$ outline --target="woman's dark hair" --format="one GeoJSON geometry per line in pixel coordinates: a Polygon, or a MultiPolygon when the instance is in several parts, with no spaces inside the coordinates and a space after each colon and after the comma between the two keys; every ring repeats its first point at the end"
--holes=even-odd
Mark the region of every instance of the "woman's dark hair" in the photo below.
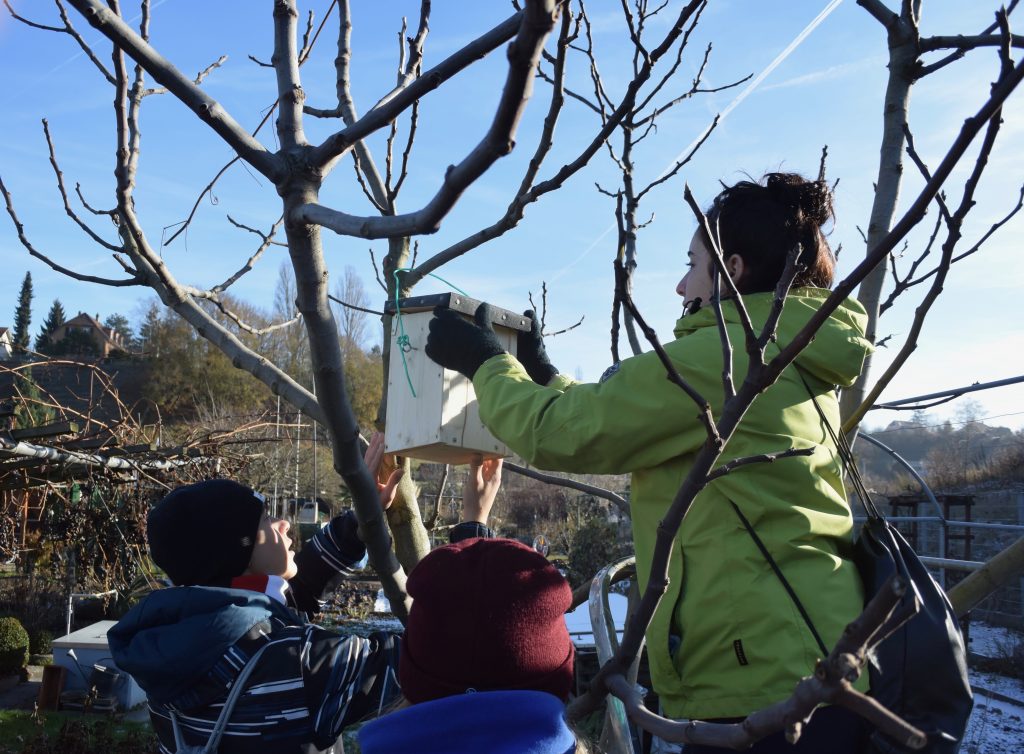
{"type": "Polygon", "coordinates": [[[741,294],[773,291],[782,275],[788,254],[798,243],[802,244],[801,267],[793,283],[794,287],[805,286],[830,287],[833,279],[835,259],[821,229],[833,216],[832,192],[824,180],[809,181],[795,173],[768,173],[761,182],[743,181],[726,188],[717,196],[707,214],[712,230],[717,222],[723,255],[726,259],[733,254],[737,254],[744,260],[745,272],[736,285],[741,294]]]}

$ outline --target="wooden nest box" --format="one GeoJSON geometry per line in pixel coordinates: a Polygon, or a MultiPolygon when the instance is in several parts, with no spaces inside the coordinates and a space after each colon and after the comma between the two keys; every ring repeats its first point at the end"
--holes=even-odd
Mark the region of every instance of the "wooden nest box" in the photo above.
{"type": "MultiPolygon", "coordinates": [[[[400,299],[398,305],[401,320],[396,316],[391,329],[390,354],[385,439],[386,452],[423,460],[456,465],[470,463],[474,457],[496,458],[511,455],[510,450],[487,430],[480,420],[477,401],[471,380],[457,372],[443,368],[428,357],[424,350],[434,309],[439,306],[453,310],[471,319],[481,302],[457,293],[441,294],[400,299]]],[[[532,322],[525,316],[492,306],[492,325],[499,341],[510,354],[517,355],[517,331],[529,331],[532,322]]],[[[396,315],[395,301],[389,301],[385,308],[386,313],[396,315]]]]}

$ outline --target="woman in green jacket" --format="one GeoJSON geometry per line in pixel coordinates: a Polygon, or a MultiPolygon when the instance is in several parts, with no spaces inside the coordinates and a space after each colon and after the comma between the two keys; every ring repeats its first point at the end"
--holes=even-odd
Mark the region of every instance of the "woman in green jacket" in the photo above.
{"type": "MultiPolygon", "coordinates": [[[[653,683],[668,716],[708,720],[740,718],[789,696],[799,679],[809,673],[863,606],[862,586],[851,558],[852,516],[844,491],[837,452],[813,400],[834,428],[840,425],[835,388],[853,384],[871,347],[864,337],[865,311],[850,299],[828,318],[810,345],[752,405],[725,448],[721,460],[798,448],[814,449],[810,455],[785,458],[774,463],[745,465],[711,483],[696,497],[680,529],[670,559],[670,584],[646,634],[653,683]],[[807,612],[806,620],[743,523],[747,520],[807,612]]],[[[547,470],[632,475],[631,513],[640,587],[646,587],[657,527],[707,437],[692,400],[667,378],[658,356],[651,351],[616,364],[595,384],[575,384],[549,364],[538,330],[520,338],[518,360],[503,351],[490,330],[487,312],[479,312],[475,325],[447,310],[438,310],[425,351],[434,361],[472,377],[482,419],[492,432],[530,463],[547,470]]],[[[835,260],[821,229],[833,216],[828,185],[789,174],[769,174],[761,184],[745,180],[720,192],[708,212],[712,227],[718,226],[726,266],[757,329],[766,321],[788,252],[799,242],[803,246],[802,266],[778,323],[778,346],[787,344],[828,297],[835,260]]],[[[682,376],[710,402],[715,417],[722,415],[722,346],[712,306],[712,261],[698,231],[689,245],[686,273],[676,288],[685,309],[665,350],[682,376]]],[[[843,751],[856,746],[855,719],[838,707],[818,712],[795,751],[843,751]],[[821,749],[816,733],[829,728],[829,744],[821,749]]],[[[733,350],[733,374],[741,382],[748,365],[737,307],[725,300],[722,307],[733,350]]],[[[766,740],[750,751],[772,751],[782,736],[766,740]]]]}

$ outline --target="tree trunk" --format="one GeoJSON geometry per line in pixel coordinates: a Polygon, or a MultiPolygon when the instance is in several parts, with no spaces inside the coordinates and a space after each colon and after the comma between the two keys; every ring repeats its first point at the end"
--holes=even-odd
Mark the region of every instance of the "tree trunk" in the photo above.
{"type": "MultiPolygon", "coordinates": [[[[328,297],[328,274],[324,263],[320,227],[287,219],[285,224],[289,250],[295,274],[297,305],[308,333],[314,381],[325,427],[331,437],[334,468],[341,475],[352,495],[362,537],[367,546],[371,563],[377,572],[395,615],[404,621],[411,603],[405,592],[405,574],[390,546],[390,538],[378,497],[375,481],[362,461],[358,440],[359,428],[347,399],[340,342],[328,297]]],[[[289,219],[294,208],[317,201],[317,178],[313,176],[293,176],[289,182],[278,187],[284,201],[284,216],[289,219]]]]}
{"type": "Polygon", "coordinates": [[[430,551],[430,538],[422,519],[418,504],[419,486],[412,479],[411,460],[403,457],[402,466],[405,472],[399,484],[395,501],[387,512],[387,519],[393,535],[395,554],[407,573],[430,551]]]}
{"type": "MultiPolygon", "coordinates": [[[[884,103],[882,140],[877,181],[867,234],[866,253],[870,252],[889,232],[897,209],[903,174],[903,155],[910,94],[914,79],[914,70],[918,60],[918,38],[916,30],[905,18],[892,23],[889,32],[889,76],[884,103]]],[[[867,339],[876,343],[881,293],[888,270],[888,259],[883,259],[860,285],[857,297],[868,313],[867,339]]],[[[858,408],[868,392],[872,361],[869,354],[857,383],[842,392],[841,411],[844,420],[858,408]]]]}

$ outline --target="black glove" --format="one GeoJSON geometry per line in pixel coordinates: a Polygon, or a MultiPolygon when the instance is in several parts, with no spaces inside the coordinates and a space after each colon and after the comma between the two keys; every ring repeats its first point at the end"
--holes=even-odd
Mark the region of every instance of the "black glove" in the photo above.
{"type": "Polygon", "coordinates": [[[474,315],[475,323],[469,322],[461,315],[447,308],[437,307],[434,311],[434,317],[429,324],[429,333],[425,349],[426,355],[441,366],[457,371],[471,379],[482,364],[492,357],[506,352],[497,339],[491,325],[489,304],[481,303],[474,315]]]}
{"type": "Polygon", "coordinates": [[[519,331],[517,341],[517,358],[524,367],[533,381],[542,386],[547,385],[558,372],[547,356],[539,323],[533,310],[528,309],[522,314],[531,319],[531,328],[529,332],[519,331]]]}

